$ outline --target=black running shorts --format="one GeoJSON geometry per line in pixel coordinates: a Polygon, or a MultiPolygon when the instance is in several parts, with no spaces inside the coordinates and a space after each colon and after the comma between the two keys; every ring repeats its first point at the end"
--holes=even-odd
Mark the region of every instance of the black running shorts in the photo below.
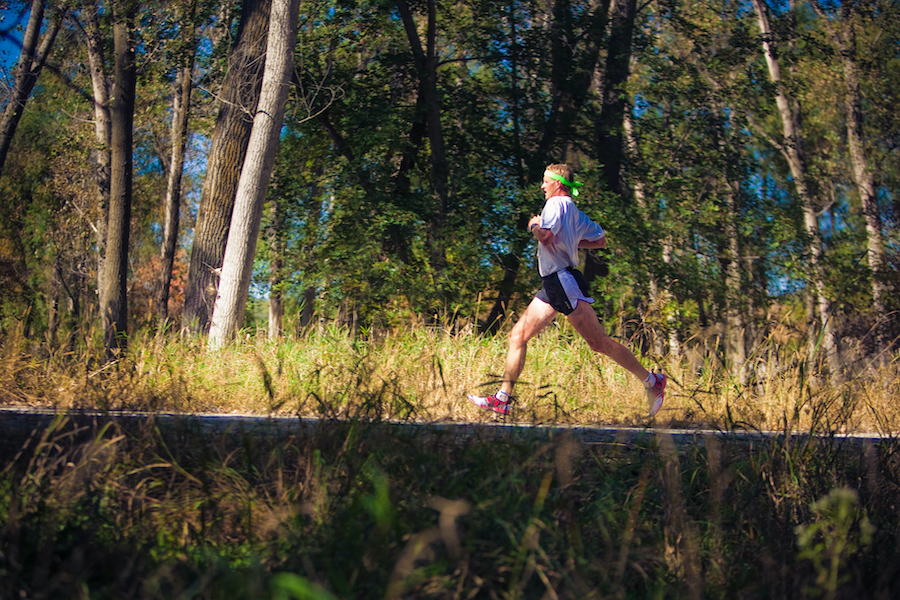
{"type": "Polygon", "coordinates": [[[594,300],[589,295],[589,287],[583,275],[578,269],[569,268],[542,278],[543,284],[542,289],[536,294],[536,298],[548,304],[563,315],[570,315],[575,309],[579,299],[593,305],[594,300]]]}

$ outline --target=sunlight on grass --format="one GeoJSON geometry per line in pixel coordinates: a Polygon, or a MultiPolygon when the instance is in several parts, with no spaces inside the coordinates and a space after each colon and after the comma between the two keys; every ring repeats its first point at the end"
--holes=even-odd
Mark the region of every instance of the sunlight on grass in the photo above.
{"type": "MultiPolygon", "coordinates": [[[[147,336],[132,339],[127,354],[114,363],[102,363],[86,351],[55,352],[9,337],[0,356],[0,384],[6,404],[56,407],[340,417],[359,416],[431,422],[466,422],[499,419],[467,402],[466,393],[492,393],[497,389],[506,353],[506,332],[491,336],[422,327],[360,339],[332,326],[300,338],[269,341],[262,335],[244,335],[221,351],[209,351],[202,340],[147,336]]],[[[518,386],[515,408],[508,422],[689,427],[841,432],[898,430],[898,367],[896,362],[864,369],[836,388],[817,375],[797,351],[780,352],[777,347],[757,349],[753,355],[767,358],[756,362],[748,383],[742,386],[714,359],[698,365],[670,359],[659,365],[644,359],[645,366],[668,373],[667,400],[662,412],[650,422],[644,389],[636,379],[608,358],[594,354],[565,321],[557,321],[529,344],[527,362],[518,386]]]]}
{"type": "Polygon", "coordinates": [[[7,461],[0,469],[0,589],[19,590],[22,597],[396,598],[503,597],[513,598],[788,597],[886,597],[895,580],[867,573],[898,573],[896,509],[900,469],[895,435],[875,444],[821,436],[679,436],[650,429],[627,443],[588,440],[565,430],[419,426],[423,423],[540,423],[831,432],[897,432],[897,364],[863,369],[841,386],[830,385],[794,353],[771,352],[744,386],[712,359],[700,364],[669,360],[659,365],[671,376],[666,407],[656,420],[648,420],[642,385],[608,359],[594,355],[563,321],[533,341],[513,414],[507,418],[481,411],[464,399],[467,391],[493,391],[506,353],[506,339],[423,327],[361,339],[327,327],[304,338],[275,341],[247,334],[219,352],[210,352],[199,339],[132,338],[127,354],[112,362],[100,362],[101,349],[55,351],[8,336],[0,347],[0,387],[5,405],[85,409],[236,413],[322,418],[273,429],[229,425],[226,431],[203,428],[191,417],[164,422],[154,415],[127,420],[66,413],[32,432],[8,429],[7,461]]]}

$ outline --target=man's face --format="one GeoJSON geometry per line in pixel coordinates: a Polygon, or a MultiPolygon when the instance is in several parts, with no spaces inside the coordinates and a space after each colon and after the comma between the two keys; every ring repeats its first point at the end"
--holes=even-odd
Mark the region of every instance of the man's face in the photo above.
{"type": "Polygon", "coordinates": [[[545,195],[545,200],[558,194],[561,189],[562,185],[558,180],[553,179],[546,175],[544,175],[543,180],[541,187],[545,195]]]}

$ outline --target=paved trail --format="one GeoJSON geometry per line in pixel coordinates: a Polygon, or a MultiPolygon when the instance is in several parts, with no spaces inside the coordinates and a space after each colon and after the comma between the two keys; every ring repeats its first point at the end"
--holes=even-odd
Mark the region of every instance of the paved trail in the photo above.
{"type": "MultiPolygon", "coordinates": [[[[183,413],[150,413],[119,411],[69,411],[16,407],[0,407],[0,458],[8,457],[10,452],[15,453],[34,431],[45,429],[56,419],[62,417],[81,427],[95,427],[112,421],[125,428],[141,426],[151,420],[160,428],[186,429],[213,434],[241,433],[255,435],[299,435],[318,427],[326,427],[335,421],[311,418],[281,417],[241,414],[183,413]]],[[[524,437],[553,439],[569,434],[584,444],[618,444],[629,446],[657,438],[670,438],[676,445],[703,444],[712,441],[753,444],[783,438],[783,432],[718,431],[714,430],[620,427],[597,427],[578,425],[538,424],[491,421],[456,423],[438,423],[386,421],[378,424],[408,434],[439,434],[461,440],[474,437],[512,438],[524,437]]],[[[830,441],[848,450],[860,451],[883,442],[896,442],[897,437],[872,434],[834,434],[816,436],[823,441],[830,441]]],[[[796,440],[808,439],[808,434],[799,433],[792,436],[796,440]]]]}

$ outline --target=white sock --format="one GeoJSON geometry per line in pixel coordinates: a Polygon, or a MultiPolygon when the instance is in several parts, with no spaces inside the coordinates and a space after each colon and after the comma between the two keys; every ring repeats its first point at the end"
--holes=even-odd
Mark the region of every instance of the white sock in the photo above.
{"type": "Polygon", "coordinates": [[[509,402],[510,398],[509,394],[501,390],[500,390],[495,394],[495,398],[499,401],[504,402],[509,402]]]}
{"type": "Polygon", "coordinates": [[[652,387],[656,382],[656,378],[654,373],[650,372],[647,379],[644,380],[644,385],[647,389],[648,388],[652,387]]]}

